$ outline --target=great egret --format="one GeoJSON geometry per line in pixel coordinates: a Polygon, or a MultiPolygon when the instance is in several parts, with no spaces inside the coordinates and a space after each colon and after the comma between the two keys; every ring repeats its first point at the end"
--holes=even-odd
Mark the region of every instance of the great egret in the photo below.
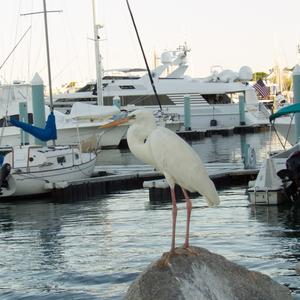
{"type": "Polygon", "coordinates": [[[187,215],[185,240],[183,248],[189,248],[189,236],[190,218],[192,207],[192,203],[186,190],[199,193],[205,197],[209,206],[218,205],[220,201],[216,190],[214,184],[209,177],[205,168],[200,158],[190,145],[172,131],[164,127],[160,127],[156,126],[155,119],[151,111],[144,110],[137,110],[128,115],[130,126],[127,132],[127,139],[128,145],[131,151],[137,158],[154,167],[159,171],[163,173],[170,187],[172,202],[172,235],[171,252],[175,252],[175,238],[177,211],[175,189],[175,184],[178,184],[182,189],[186,202],[187,215]]]}

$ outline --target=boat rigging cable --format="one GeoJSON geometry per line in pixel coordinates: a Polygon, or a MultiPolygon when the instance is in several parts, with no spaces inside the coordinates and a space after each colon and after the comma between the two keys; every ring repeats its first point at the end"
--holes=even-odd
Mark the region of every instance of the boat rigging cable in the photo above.
{"type": "Polygon", "coordinates": [[[156,90],[151,72],[150,71],[148,63],[145,55],[141,41],[139,35],[135,22],[128,0],[126,0],[127,5],[131,18],[133,24],[137,37],[139,43],[143,56],[146,66],[150,81],[155,95],[157,101],[159,105],[161,111],[162,111],[162,107],[156,90]]]}
{"type": "Polygon", "coordinates": [[[274,119],[271,123],[271,127],[270,130],[273,129],[274,129],[275,132],[278,139],[280,143],[284,150],[285,149],[286,149],[287,138],[288,138],[290,131],[292,123],[294,116],[294,114],[293,114],[291,119],[289,125],[287,133],[285,137],[285,139],[284,144],[282,141],[275,126],[275,121],[274,119]]]}
{"type": "Polygon", "coordinates": [[[1,64],[0,69],[0,71],[9,58],[13,53],[17,47],[29,31],[31,28],[31,26],[29,26],[29,27],[22,36],[14,47],[6,58],[2,64],[1,64]]]}
{"type": "MultiPolygon", "coordinates": [[[[28,27],[28,28],[21,37],[17,43],[10,52],[3,62],[0,67],[0,71],[10,57],[14,52],[23,39],[29,31],[31,28],[31,26],[28,27]]],[[[0,146],[2,143],[2,139],[4,134],[4,130],[7,125],[8,106],[9,99],[9,97],[6,103],[5,110],[4,122],[1,130],[0,137],[0,146]]]]}

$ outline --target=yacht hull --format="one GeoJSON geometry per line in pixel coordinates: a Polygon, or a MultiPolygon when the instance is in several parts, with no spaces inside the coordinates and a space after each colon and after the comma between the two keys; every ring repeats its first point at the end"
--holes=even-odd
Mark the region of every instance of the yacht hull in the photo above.
{"type": "MultiPolygon", "coordinates": [[[[88,126],[81,126],[77,128],[74,126],[67,127],[57,129],[57,137],[56,144],[63,145],[76,144],[80,141],[82,141],[94,136],[97,140],[99,148],[117,148],[121,140],[127,132],[128,126],[126,125],[117,126],[109,129],[103,129],[98,125],[89,124],[88,126]]],[[[24,144],[24,141],[21,140],[20,129],[11,126],[4,129],[5,133],[2,139],[1,145],[17,145],[24,144]]],[[[29,139],[29,144],[34,144],[34,138],[30,136],[29,139]]]]}

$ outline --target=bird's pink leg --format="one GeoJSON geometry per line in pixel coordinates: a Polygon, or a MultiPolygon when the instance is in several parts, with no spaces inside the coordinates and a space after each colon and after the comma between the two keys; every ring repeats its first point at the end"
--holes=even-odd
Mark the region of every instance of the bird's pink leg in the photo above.
{"type": "Polygon", "coordinates": [[[175,250],[175,236],[176,228],[177,210],[176,197],[175,193],[175,189],[173,188],[171,188],[172,207],[172,236],[171,251],[169,252],[174,252],[175,250]]]}
{"type": "Polygon", "coordinates": [[[185,189],[182,188],[182,191],[184,195],[186,202],[187,216],[186,229],[186,233],[185,242],[183,247],[186,248],[190,247],[189,246],[189,235],[190,223],[190,219],[192,207],[192,203],[185,189]]]}

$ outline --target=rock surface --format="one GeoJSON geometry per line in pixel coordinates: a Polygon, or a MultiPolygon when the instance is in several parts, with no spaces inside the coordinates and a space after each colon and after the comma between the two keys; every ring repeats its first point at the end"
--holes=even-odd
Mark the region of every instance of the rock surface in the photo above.
{"type": "Polygon", "coordinates": [[[151,264],[132,284],[128,290],[125,299],[128,300],[175,300],[177,299],[196,300],[287,300],[292,299],[289,289],[274,281],[268,276],[258,272],[250,271],[243,267],[229,261],[222,256],[210,252],[204,248],[190,247],[190,251],[180,248],[176,248],[175,254],[171,255],[165,253],[160,260],[151,264]]]}

